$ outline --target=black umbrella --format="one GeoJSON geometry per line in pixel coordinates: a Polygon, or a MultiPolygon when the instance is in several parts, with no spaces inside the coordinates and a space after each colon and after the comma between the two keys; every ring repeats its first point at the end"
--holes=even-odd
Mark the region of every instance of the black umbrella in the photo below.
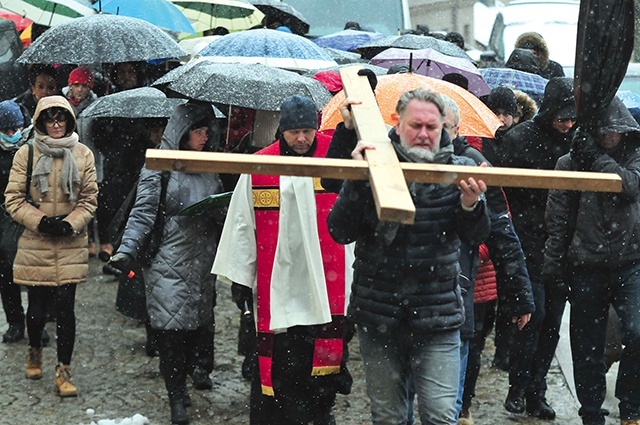
{"type": "Polygon", "coordinates": [[[248,0],[252,4],[258,9],[263,12],[269,21],[278,21],[292,30],[293,33],[300,35],[308,34],[309,28],[309,24],[304,16],[297,10],[287,3],[279,0],[248,0]]]}
{"type": "Polygon", "coordinates": [[[418,50],[423,49],[430,48],[448,56],[458,57],[472,60],[463,49],[452,43],[429,36],[423,36],[411,34],[407,34],[400,36],[389,36],[376,39],[362,45],[355,50],[361,54],[363,58],[368,59],[372,58],[382,51],[392,47],[418,50]]]}
{"type": "Polygon", "coordinates": [[[315,101],[319,111],[330,100],[331,94],[320,82],[293,72],[260,64],[226,63],[219,63],[203,61],[177,68],[155,82],[154,86],[165,86],[168,90],[193,99],[215,103],[269,111],[278,111],[283,100],[293,95],[307,96],[315,101]]]}
{"type": "Polygon", "coordinates": [[[575,101],[578,124],[588,130],[590,125],[595,122],[594,118],[602,111],[608,107],[623,79],[632,53],[634,41],[634,0],[581,0],[580,7],[575,64],[574,87],[575,101]]]}
{"type": "Polygon", "coordinates": [[[167,33],[152,24],[139,19],[115,15],[99,14],[87,17],[77,18],[50,28],[32,43],[16,61],[23,63],[66,64],[87,64],[147,61],[157,59],[176,58],[187,54],[167,33]]]}

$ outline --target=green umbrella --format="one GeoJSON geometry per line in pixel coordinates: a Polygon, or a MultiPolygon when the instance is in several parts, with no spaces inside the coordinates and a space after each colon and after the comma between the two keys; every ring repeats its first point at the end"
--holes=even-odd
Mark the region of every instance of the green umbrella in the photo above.
{"type": "Polygon", "coordinates": [[[46,26],[53,26],[80,17],[93,15],[97,13],[92,7],[89,0],[0,0],[0,8],[19,14],[33,21],[38,24],[46,26]]]}
{"type": "Polygon", "coordinates": [[[224,27],[230,32],[242,31],[260,25],[265,15],[254,6],[246,2],[237,0],[169,0],[178,7],[189,20],[196,31],[200,32],[219,27],[224,27]]]}

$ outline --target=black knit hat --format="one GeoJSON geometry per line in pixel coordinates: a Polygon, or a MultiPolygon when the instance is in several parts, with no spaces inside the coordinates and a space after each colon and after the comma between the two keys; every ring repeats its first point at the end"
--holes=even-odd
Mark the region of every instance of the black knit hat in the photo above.
{"type": "Polygon", "coordinates": [[[498,109],[503,109],[508,114],[512,116],[517,115],[517,101],[514,92],[510,88],[501,86],[492,89],[486,100],[486,104],[495,114],[498,109]]]}
{"type": "Polygon", "coordinates": [[[318,121],[317,108],[315,102],[311,98],[295,95],[284,100],[280,108],[279,130],[282,132],[293,129],[306,129],[310,128],[314,129],[318,129],[318,121]]]}

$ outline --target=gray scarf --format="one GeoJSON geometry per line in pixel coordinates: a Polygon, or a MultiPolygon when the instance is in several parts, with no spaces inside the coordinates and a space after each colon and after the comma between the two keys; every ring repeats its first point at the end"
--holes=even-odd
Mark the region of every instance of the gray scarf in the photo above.
{"type": "Polygon", "coordinates": [[[74,202],[76,199],[74,188],[80,186],[80,180],[78,168],[72,154],[72,149],[78,142],[78,136],[75,132],[69,136],[57,139],[52,138],[49,136],[36,133],[34,141],[34,145],[40,152],[33,173],[33,177],[34,185],[37,189],[41,198],[45,196],[49,191],[48,176],[52,170],[53,158],[63,157],[62,174],[60,182],[60,186],[64,193],[69,196],[69,201],[74,202]]]}

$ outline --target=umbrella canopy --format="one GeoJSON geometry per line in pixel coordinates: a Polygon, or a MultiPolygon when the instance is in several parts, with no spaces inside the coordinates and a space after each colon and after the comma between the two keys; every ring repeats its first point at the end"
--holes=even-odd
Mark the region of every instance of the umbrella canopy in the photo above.
{"type": "Polygon", "coordinates": [[[195,33],[194,29],[185,15],[174,5],[166,0],[102,0],[98,3],[94,4],[94,8],[106,13],[132,17],[144,20],[162,28],[178,32],[195,33]]]}
{"type": "Polygon", "coordinates": [[[193,57],[199,54],[200,51],[211,43],[211,42],[223,36],[217,35],[213,35],[211,36],[204,36],[200,37],[186,38],[178,42],[179,46],[186,51],[189,55],[193,57]]]}
{"type": "Polygon", "coordinates": [[[187,55],[168,34],[159,28],[143,20],[122,16],[102,14],[74,19],[49,29],[34,41],[17,60],[21,63],[66,64],[76,64],[115,63],[180,57],[187,55]]]}
{"type": "MultiPolygon", "coordinates": [[[[395,110],[398,99],[402,93],[421,87],[451,97],[460,108],[460,134],[465,136],[494,137],[495,132],[503,123],[474,95],[461,87],[441,80],[411,73],[399,74],[384,75],[379,77],[375,93],[379,108],[386,124],[393,126],[397,124],[397,116],[395,110]]],[[[323,110],[321,130],[333,129],[343,120],[338,107],[344,102],[344,90],[335,95],[323,110]]]]}
{"type": "Polygon", "coordinates": [[[265,15],[254,6],[245,1],[237,0],[169,0],[178,7],[189,20],[196,31],[201,32],[220,27],[224,27],[230,32],[243,31],[260,25],[265,15]]]}
{"type": "Polygon", "coordinates": [[[313,42],[322,47],[331,48],[346,51],[350,51],[374,40],[384,37],[384,35],[376,32],[360,31],[358,30],[349,29],[345,30],[319,37],[313,40],[313,42]]]}
{"type": "Polygon", "coordinates": [[[7,19],[13,21],[15,25],[18,32],[22,31],[31,25],[33,21],[21,15],[11,12],[0,10],[0,18],[7,19]]]}
{"type": "Polygon", "coordinates": [[[277,21],[290,28],[294,34],[303,35],[309,32],[309,24],[305,17],[297,10],[289,4],[279,0],[247,0],[262,12],[263,12],[269,21],[277,21]]]}
{"type": "Polygon", "coordinates": [[[284,32],[267,29],[259,29],[226,35],[215,41],[198,53],[202,56],[210,57],[209,61],[220,62],[259,63],[279,68],[294,70],[306,70],[334,66],[338,65],[323,49],[304,37],[284,32]]]}
{"type": "Polygon", "coordinates": [[[467,78],[468,82],[468,90],[477,96],[481,96],[489,94],[491,90],[485,81],[477,68],[471,61],[467,59],[449,56],[443,54],[431,48],[415,50],[395,48],[389,48],[374,56],[370,61],[371,64],[380,66],[389,69],[392,65],[399,64],[409,64],[411,56],[413,59],[411,65],[412,71],[417,74],[428,76],[441,79],[445,74],[454,73],[460,74],[467,78]]]}
{"type": "Polygon", "coordinates": [[[95,15],[96,11],[92,8],[90,0],[2,0],[0,3],[0,8],[18,14],[27,18],[38,24],[46,26],[54,26],[79,17],[95,15]]]}
{"type": "Polygon", "coordinates": [[[330,57],[339,64],[352,64],[357,63],[366,62],[359,53],[351,52],[346,51],[337,49],[324,47],[323,49],[327,52],[330,57]]]}
{"type": "Polygon", "coordinates": [[[544,95],[544,91],[548,80],[539,75],[517,70],[510,68],[485,68],[479,70],[486,83],[492,88],[504,85],[510,86],[531,95],[540,96],[544,95]]]}
{"type": "Polygon", "coordinates": [[[370,59],[384,50],[392,47],[410,49],[422,49],[431,48],[445,55],[463,58],[471,60],[464,50],[455,44],[428,36],[422,36],[410,34],[399,36],[389,36],[376,39],[366,44],[360,46],[357,51],[362,54],[363,58],[370,59]]]}
{"type": "Polygon", "coordinates": [[[154,86],[165,85],[170,90],[193,99],[268,111],[278,111],[283,100],[293,95],[307,96],[314,100],[319,110],[331,99],[331,94],[320,82],[293,72],[258,64],[240,64],[214,63],[203,61],[177,68],[155,82],[154,86]]]}

